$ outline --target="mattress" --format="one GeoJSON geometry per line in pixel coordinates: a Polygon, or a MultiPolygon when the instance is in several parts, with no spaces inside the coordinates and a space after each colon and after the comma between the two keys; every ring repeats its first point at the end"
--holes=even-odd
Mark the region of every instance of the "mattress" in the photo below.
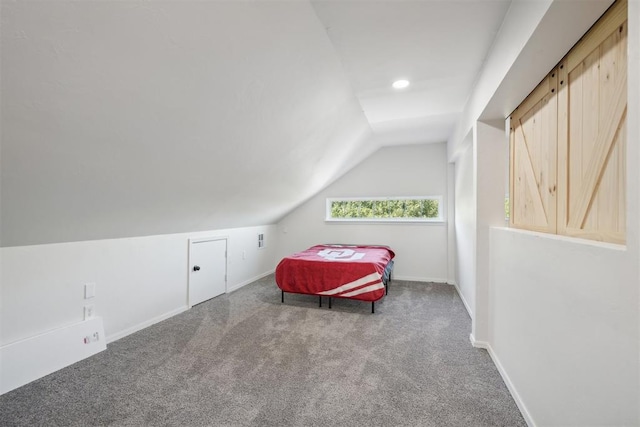
{"type": "Polygon", "coordinates": [[[280,289],[285,292],[307,294],[340,298],[347,298],[365,301],[377,301],[385,295],[385,284],[387,280],[395,253],[388,246],[368,245],[331,245],[318,245],[284,258],[278,265],[276,269],[276,282],[280,289]]]}

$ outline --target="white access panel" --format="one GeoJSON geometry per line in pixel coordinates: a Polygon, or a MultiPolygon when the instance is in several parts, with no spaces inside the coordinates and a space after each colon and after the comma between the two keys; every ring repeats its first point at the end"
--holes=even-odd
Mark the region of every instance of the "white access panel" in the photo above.
{"type": "Polygon", "coordinates": [[[189,247],[189,305],[190,307],[220,295],[226,292],[227,250],[227,238],[212,238],[210,239],[191,239],[189,247]]]}

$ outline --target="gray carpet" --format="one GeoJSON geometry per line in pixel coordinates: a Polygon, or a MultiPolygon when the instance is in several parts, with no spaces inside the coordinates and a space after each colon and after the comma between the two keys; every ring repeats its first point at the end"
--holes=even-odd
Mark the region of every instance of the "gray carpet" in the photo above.
{"type": "Polygon", "coordinates": [[[318,308],[316,297],[287,294],[283,305],[272,275],[228,295],[220,296],[179,315],[110,344],[103,352],[0,397],[0,426],[77,426],[81,425],[186,426],[526,426],[523,419],[487,352],[469,345],[470,320],[454,288],[448,285],[393,281],[389,295],[376,305],[376,314],[370,314],[370,303],[334,299],[333,308],[318,308]]]}

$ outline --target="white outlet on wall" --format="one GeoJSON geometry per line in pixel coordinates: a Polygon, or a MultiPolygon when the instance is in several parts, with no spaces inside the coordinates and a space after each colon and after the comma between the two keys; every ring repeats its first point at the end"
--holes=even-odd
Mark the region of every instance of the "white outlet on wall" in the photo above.
{"type": "Polygon", "coordinates": [[[84,306],[84,320],[87,320],[93,318],[95,313],[95,308],[93,304],[89,305],[84,306]]]}
{"type": "Polygon", "coordinates": [[[242,253],[242,259],[245,260],[246,258],[246,251],[243,250],[242,253]]]}
{"type": "Polygon", "coordinates": [[[85,336],[83,340],[83,341],[85,344],[89,344],[92,342],[96,342],[100,340],[100,337],[99,332],[95,332],[90,336],[85,336]]]}
{"type": "Polygon", "coordinates": [[[85,293],[84,297],[85,299],[89,299],[95,297],[96,289],[96,283],[86,283],[84,289],[85,293]]]}

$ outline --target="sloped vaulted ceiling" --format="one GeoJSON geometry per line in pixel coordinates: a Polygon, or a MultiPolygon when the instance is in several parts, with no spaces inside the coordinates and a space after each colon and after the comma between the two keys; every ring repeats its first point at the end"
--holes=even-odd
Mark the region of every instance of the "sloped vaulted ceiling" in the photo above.
{"type": "Polygon", "coordinates": [[[383,145],[447,141],[511,0],[227,1],[212,0],[40,1],[1,1],[1,141],[0,245],[10,246],[206,230],[273,223],[383,145]],[[389,87],[394,78],[408,77],[413,85],[398,93],[389,87]]]}
{"type": "Polygon", "coordinates": [[[1,2],[2,176],[2,246],[6,246],[182,232],[272,223],[374,149],[367,146],[370,129],[325,30],[308,2],[133,1],[87,2],[1,2]]]}

